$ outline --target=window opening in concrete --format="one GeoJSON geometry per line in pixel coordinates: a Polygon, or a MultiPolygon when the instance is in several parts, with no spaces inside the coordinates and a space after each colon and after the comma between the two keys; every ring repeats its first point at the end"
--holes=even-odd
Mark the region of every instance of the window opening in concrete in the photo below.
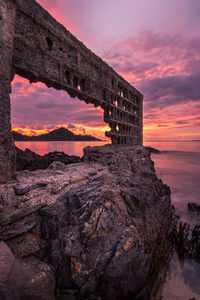
{"type": "MultiPolygon", "coordinates": [[[[13,81],[12,85],[11,104],[12,127],[14,131],[18,131],[24,135],[39,135],[47,133],[52,130],[63,127],[68,129],[77,135],[90,135],[96,138],[101,139],[103,144],[112,142],[107,138],[105,136],[105,131],[110,129],[103,119],[103,109],[99,107],[96,109],[93,104],[87,104],[83,101],[80,101],[77,97],[72,98],[64,91],[59,91],[53,88],[46,87],[45,84],[39,82],[30,84],[27,79],[25,79],[17,75],[13,81]]],[[[39,143],[39,141],[33,142],[24,141],[25,147],[21,149],[29,148],[35,152],[38,152],[31,147],[39,143]]],[[[37,153],[42,155],[47,152],[55,151],[57,149],[49,148],[45,152],[37,153]]],[[[84,79],[79,82],[83,89],[85,80],[84,79]]],[[[90,145],[90,142],[85,141],[85,146],[90,145]]],[[[20,145],[24,143],[21,140],[20,145]]],[[[59,140],[55,143],[58,144],[59,140]]],[[[63,151],[61,149],[57,151],[63,151]]]]}
{"type": "Polygon", "coordinates": [[[73,85],[77,90],[78,88],[78,83],[79,85],[78,81],[78,77],[75,76],[73,79],[73,85]]]}
{"type": "Polygon", "coordinates": [[[65,77],[68,85],[69,84],[70,86],[71,82],[71,77],[70,72],[66,70],[65,73],[65,77]]]}
{"type": "Polygon", "coordinates": [[[106,90],[103,90],[103,100],[106,100],[106,90]]]}
{"type": "Polygon", "coordinates": [[[111,84],[112,85],[112,89],[114,89],[114,84],[115,82],[113,78],[111,84]]]}
{"type": "Polygon", "coordinates": [[[48,37],[46,37],[46,41],[48,46],[49,51],[52,51],[53,47],[53,43],[51,39],[48,37]]]}
{"type": "Polygon", "coordinates": [[[85,80],[83,78],[80,82],[80,90],[84,92],[85,90],[85,80]]]}

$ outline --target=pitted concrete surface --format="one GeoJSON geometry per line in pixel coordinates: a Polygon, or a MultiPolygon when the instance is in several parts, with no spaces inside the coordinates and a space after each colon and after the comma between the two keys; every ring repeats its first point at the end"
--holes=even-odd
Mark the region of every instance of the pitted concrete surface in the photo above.
{"type": "Polygon", "coordinates": [[[81,100],[87,103],[92,103],[95,107],[100,106],[104,111],[104,121],[109,124],[111,130],[106,132],[106,136],[110,137],[113,144],[120,144],[133,145],[142,144],[142,104],[143,98],[142,94],[133,87],[118,74],[106,63],[92,52],[81,42],[60,24],[45,10],[35,0],[1,0],[0,7],[0,101],[0,182],[4,182],[13,177],[15,168],[15,155],[11,133],[10,114],[10,99],[9,94],[11,91],[10,83],[16,74],[26,78],[31,82],[43,82],[49,87],[54,87],[55,89],[67,91],[71,97],[77,97],[81,100]]]}

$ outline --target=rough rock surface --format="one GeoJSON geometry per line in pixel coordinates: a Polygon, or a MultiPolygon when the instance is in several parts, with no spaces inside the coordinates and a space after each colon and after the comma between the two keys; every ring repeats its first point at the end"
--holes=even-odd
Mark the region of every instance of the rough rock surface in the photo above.
{"type": "Polygon", "coordinates": [[[34,190],[41,187],[45,187],[48,183],[49,182],[44,182],[44,181],[42,182],[38,182],[34,184],[30,185],[20,186],[22,185],[16,185],[13,187],[16,195],[20,196],[25,194],[32,190],[34,190]]]}
{"type": "Polygon", "coordinates": [[[12,54],[13,40],[14,30],[15,8],[13,1],[10,0],[6,1],[0,1],[0,183],[8,182],[8,179],[13,178],[15,171],[15,151],[14,149],[11,131],[10,112],[10,99],[9,95],[11,91],[10,74],[11,74],[12,54]]]}
{"type": "MultiPolygon", "coordinates": [[[[172,245],[171,238],[173,221],[169,187],[165,185],[156,177],[154,167],[148,150],[140,146],[130,147],[108,147],[96,147],[84,149],[83,162],[69,165],[65,165],[60,162],[54,162],[47,170],[25,171],[17,173],[18,184],[33,185],[42,179],[49,184],[29,191],[24,195],[16,195],[18,204],[18,212],[13,213],[9,207],[9,214],[25,215],[22,219],[4,226],[0,230],[6,239],[8,245],[17,257],[24,259],[24,257],[35,256],[41,260],[53,266],[56,283],[57,299],[116,299],[153,299],[164,276],[172,245]],[[28,214],[24,214],[24,207],[46,204],[43,208],[39,207],[28,214]],[[9,234],[21,230],[22,234],[9,240],[9,234]]],[[[17,182],[10,182],[7,186],[11,188],[17,182]]],[[[3,218],[8,212],[4,204],[3,218]]]]}
{"type": "Polygon", "coordinates": [[[170,236],[172,225],[169,188],[156,178],[153,165],[147,152],[140,147],[123,151],[119,147],[116,151],[113,147],[85,148],[84,161],[91,163],[99,162],[106,168],[102,174],[95,174],[82,184],[69,190],[57,203],[39,211],[42,218],[42,237],[48,245],[43,250],[43,255],[56,269],[57,287],[61,290],[73,289],[78,290],[82,298],[91,295],[100,296],[104,299],[140,299],[151,299],[156,289],[160,279],[158,275],[163,266],[168,260],[170,248],[170,236]]]}
{"type": "Polygon", "coordinates": [[[48,159],[45,158],[39,155],[28,149],[25,149],[25,151],[22,150],[16,147],[15,146],[16,152],[16,170],[18,171],[27,170],[34,171],[32,170],[42,169],[46,169],[49,165],[50,164],[48,160],[48,159]]]}
{"type": "Polygon", "coordinates": [[[63,152],[53,151],[55,152],[51,152],[43,156],[46,158],[50,161],[50,163],[54,162],[55,161],[59,161],[64,164],[68,164],[81,162],[81,161],[80,157],[73,155],[70,156],[66,154],[63,152]]]}
{"type": "Polygon", "coordinates": [[[24,149],[26,150],[24,151],[16,147],[16,165],[17,171],[28,170],[33,171],[39,169],[46,169],[51,163],[55,161],[59,161],[65,164],[67,164],[76,163],[81,161],[80,157],[72,155],[71,157],[63,152],[56,152],[58,151],[48,153],[43,156],[39,155],[32,151],[28,149],[24,149]]]}
{"type": "Polygon", "coordinates": [[[4,242],[0,242],[0,300],[19,300],[23,299],[46,300],[55,300],[54,293],[55,283],[54,276],[52,268],[43,262],[31,257],[23,261],[23,264],[18,261],[13,255],[10,249],[4,242]]]}

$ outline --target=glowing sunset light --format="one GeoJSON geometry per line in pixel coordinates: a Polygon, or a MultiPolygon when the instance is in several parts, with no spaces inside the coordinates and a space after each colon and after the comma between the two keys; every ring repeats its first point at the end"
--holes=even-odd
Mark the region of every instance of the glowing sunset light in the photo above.
{"type": "MultiPolygon", "coordinates": [[[[55,0],[38,0],[53,16],[97,54],[110,64],[115,70],[144,94],[144,140],[187,140],[200,138],[200,41],[199,37],[200,15],[200,1],[170,0],[164,3],[159,0],[152,0],[148,1],[142,0],[97,1],[91,0],[84,1],[80,0],[75,1],[55,0]]],[[[77,134],[90,134],[105,140],[104,132],[110,128],[103,122],[103,112],[101,108],[88,105],[77,99],[72,99],[66,92],[49,89],[42,83],[35,83],[31,84],[25,79],[15,76],[12,85],[12,119],[13,129],[28,134],[28,135],[46,133],[53,129],[63,126],[77,134]]]]}
{"type": "MultiPolygon", "coordinates": [[[[103,140],[109,141],[109,139],[104,135],[105,131],[109,131],[110,130],[109,126],[99,127],[95,127],[83,126],[84,125],[80,124],[75,125],[78,127],[74,128],[70,128],[69,129],[68,124],[60,124],[53,128],[56,129],[63,127],[70,130],[71,131],[75,134],[78,135],[90,135],[103,140]]],[[[14,131],[22,134],[28,136],[35,136],[48,133],[53,130],[52,129],[48,129],[46,128],[38,130],[37,129],[33,129],[29,127],[24,128],[15,126],[13,126],[12,129],[14,131]]],[[[50,123],[47,127],[51,127],[50,123]]]]}

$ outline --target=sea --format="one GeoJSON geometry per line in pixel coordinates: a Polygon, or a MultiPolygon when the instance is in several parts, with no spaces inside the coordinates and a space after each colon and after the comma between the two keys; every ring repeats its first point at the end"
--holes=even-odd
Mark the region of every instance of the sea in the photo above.
{"type": "MultiPolygon", "coordinates": [[[[180,221],[189,223],[192,229],[198,222],[200,225],[200,218],[196,213],[188,211],[187,204],[190,202],[194,202],[200,205],[200,141],[182,141],[180,142],[144,142],[144,146],[150,146],[161,151],[161,153],[157,154],[152,152],[151,157],[154,162],[157,175],[163,182],[170,186],[172,203],[175,208],[176,214],[180,216],[180,221]]],[[[165,281],[163,285],[158,299],[167,300],[187,300],[191,299],[200,300],[200,264],[193,260],[179,260],[176,250],[174,250],[169,266],[165,281]]],[[[16,146],[22,149],[28,148],[41,155],[54,151],[62,151],[70,155],[74,155],[83,156],[83,148],[87,146],[100,146],[106,144],[106,142],[16,142],[16,146]]]]}

